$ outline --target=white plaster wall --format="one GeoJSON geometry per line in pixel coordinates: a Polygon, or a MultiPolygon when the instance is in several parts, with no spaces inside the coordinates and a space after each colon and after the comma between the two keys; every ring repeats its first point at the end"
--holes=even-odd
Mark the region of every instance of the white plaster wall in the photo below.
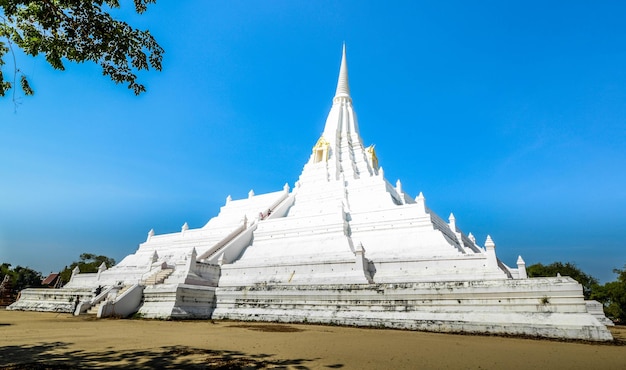
{"type": "Polygon", "coordinates": [[[373,261],[376,271],[373,275],[374,281],[378,283],[388,283],[450,281],[468,281],[484,279],[486,280],[501,279],[506,279],[507,275],[501,270],[497,268],[488,266],[487,257],[484,255],[457,255],[459,256],[445,257],[417,258],[410,259],[402,258],[378,260],[373,261]]]}
{"type": "Polygon", "coordinates": [[[146,318],[156,318],[160,319],[179,318],[191,319],[196,318],[211,318],[215,305],[215,287],[200,287],[192,285],[182,284],[162,284],[162,285],[147,287],[144,291],[144,301],[138,312],[142,316],[146,318]]]}
{"type": "Polygon", "coordinates": [[[360,284],[368,282],[366,277],[362,270],[359,269],[355,261],[357,257],[353,257],[352,261],[337,261],[329,260],[322,263],[316,262],[305,263],[300,261],[291,263],[258,265],[235,264],[222,266],[222,272],[219,287],[231,286],[236,286],[262,284],[342,284],[360,284]]]}

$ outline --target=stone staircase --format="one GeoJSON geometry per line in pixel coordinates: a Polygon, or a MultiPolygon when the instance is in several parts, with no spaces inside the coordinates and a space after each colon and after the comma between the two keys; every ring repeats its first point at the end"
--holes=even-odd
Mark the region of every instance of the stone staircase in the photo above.
{"type": "MultiPolygon", "coordinates": [[[[98,312],[100,307],[106,300],[103,300],[98,303],[94,305],[87,310],[85,314],[90,315],[97,315],[98,312]]],[[[129,289],[132,285],[125,285],[123,288],[118,291],[117,296],[119,296],[129,289]]]]}
{"type": "Polygon", "coordinates": [[[165,279],[171,275],[174,270],[175,269],[169,268],[165,268],[152,275],[144,280],[142,281],[143,285],[147,286],[161,284],[165,279]]]}
{"type": "Polygon", "coordinates": [[[90,309],[85,312],[86,315],[97,315],[98,312],[100,307],[104,301],[104,300],[96,304],[89,308],[90,309]]]}
{"type": "MultiPolygon", "coordinates": [[[[148,286],[155,285],[163,283],[164,280],[171,275],[174,269],[170,268],[166,268],[160,270],[154,274],[142,281],[142,285],[148,286]]],[[[97,315],[100,307],[106,300],[103,300],[89,308],[84,314],[91,315],[97,315]]],[[[119,290],[115,296],[119,297],[134,285],[126,285],[119,290]]]]}

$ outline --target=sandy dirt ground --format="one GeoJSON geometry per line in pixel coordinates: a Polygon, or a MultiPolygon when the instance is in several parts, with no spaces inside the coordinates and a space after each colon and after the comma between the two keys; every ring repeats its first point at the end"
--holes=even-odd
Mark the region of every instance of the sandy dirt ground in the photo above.
{"type": "Polygon", "coordinates": [[[19,369],[130,368],[139,369],[169,368],[200,369],[280,368],[293,369],[626,369],[626,327],[611,329],[619,344],[597,344],[503,337],[429,333],[421,332],[311,325],[231,322],[227,321],[173,321],[96,319],[83,316],[75,317],[66,314],[6,311],[0,308],[0,369],[19,369]]]}

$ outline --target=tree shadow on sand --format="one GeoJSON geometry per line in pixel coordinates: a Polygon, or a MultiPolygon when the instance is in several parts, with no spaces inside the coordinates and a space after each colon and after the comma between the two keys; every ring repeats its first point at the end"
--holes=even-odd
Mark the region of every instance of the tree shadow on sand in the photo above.
{"type": "MultiPolygon", "coordinates": [[[[32,369],[36,370],[89,368],[94,369],[153,369],[157,368],[170,369],[263,369],[267,368],[300,369],[310,369],[306,364],[317,359],[274,359],[271,354],[249,354],[237,351],[230,351],[214,350],[181,346],[164,347],[147,350],[131,351],[127,350],[123,351],[108,350],[93,352],[78,350],[71,350],[67,342],[53,342],[28,346],[24,345],[6,346],[0,348],[0,369],[9,369],[13,370],[32,369]]],[[[341,368],[344,364],[332,364],[325,367],[332,368],[341,368]]]]}

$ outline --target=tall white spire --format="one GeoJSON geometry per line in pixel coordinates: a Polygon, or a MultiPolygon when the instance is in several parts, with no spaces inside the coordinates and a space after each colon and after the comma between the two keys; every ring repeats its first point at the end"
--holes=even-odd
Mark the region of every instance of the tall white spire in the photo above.
{"type": "Polygon", "coordinates": [[[346,55],[346,46],[344,42],[343,48],[341,64],[336,91],[335,98],[339,98],[342,97],[350,99],[350,92],[348,78],[348,73],[346,55]]]}
{"type": "Polygon", "coordinates": [[[361,139],[356,114],[353,109],[348,80],[348,74],[346,46],[344,42],[340,68],[336,91],[331,109],[327,118],[322,137],[314,149],[315,153],[311,158],[312,163],[317,163],[322,160],[327,163],[327,178],[338,180],[342,178],[354,179],[375,174],[378,166],[372,163],[375,154],[366,152],[361,139]]]}
{"type": "Polygon", "coordinates": [[[351,145],[360,145],[361,141],[359,134],[358,126],[355,113],[353,109],[348,80],[348,72],[346,52],[346,46],[344,42],[343,47],[342,56],[338,80],[332,107],[327,119],[323,134],[324,138],[330,143],[331,147],[341,148],[340,140],[350,140],[351,145]]]}

